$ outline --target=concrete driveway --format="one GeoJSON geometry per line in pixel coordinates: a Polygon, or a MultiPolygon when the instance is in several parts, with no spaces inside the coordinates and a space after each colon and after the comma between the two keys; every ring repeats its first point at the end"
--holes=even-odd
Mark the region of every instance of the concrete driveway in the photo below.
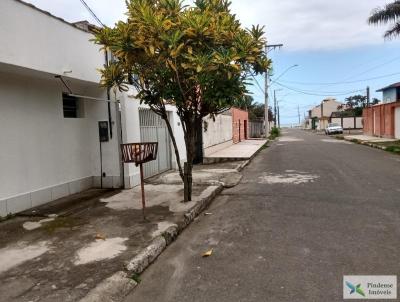
{"type": "Polygon", "coordinates": [[[213,214],[204,216],[183,233],[181,237],[162,254],[157,262],[142,275],[142,282],[126,300],[146,302],[213,301],[223,302],[240,301],[302,301],[343,301],[342,275],[396,275],[400,270],[400,157],[375,149],[296,130],[287,130],[279,141],[260,153],[244,171],[244,176],[240,185],[224,191],[207,211],[213,214]],[[208,258],[201,258],[202,254],[213,247],[213,254],[208,258]]]}

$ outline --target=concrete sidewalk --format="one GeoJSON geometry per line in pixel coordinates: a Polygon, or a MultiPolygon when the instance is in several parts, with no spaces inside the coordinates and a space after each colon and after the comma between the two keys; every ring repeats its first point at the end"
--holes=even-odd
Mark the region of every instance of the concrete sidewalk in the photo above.
{"type": "Polygon", "coordinates": [[[228,161],[237,160],[248,160],[252,158],[260,149],[268,141],[262,139],[258,140],[254,139],[255,140],[246,140],[236,144],[234,144],[216,152],[210,154],[206,154],[204,161],[206,163],[212,163],[228,161]]]}
{"type": "Polygon", "coordinates": [[[344,136],[344,139],[349,141],[353,140],[357,140],[361,142],[379,143],[388,142],[392,142],[397,141],[397,139],[393,139],[383,138],[373,136],[363,135],[347,135],[349,136],[344,136]]]}
{"type": "Polygon", "coordinates": [[[183,203],[183,186],[180,182],[161,183],[151,182],[146,184],[147,222],[142,219],[141,208],[140,187],[122,191],[92,190],[53,202],[21,214],[14,218],[0,223],[0,301],[80,301],[84,302],[97,301],[118,301],[137,285],[137,277],[174,239],[183,230],[209,205],[212,200],[223,188],[221,178],[233,177],[235,183],[239,183],[241,177],[236,170],[243,164],[227,164],[219,166],[209,166],[206,173],[209,183],[200,180],[206,176],[197,177],[198,167],[194,174],[193,202],[183,203]]]}

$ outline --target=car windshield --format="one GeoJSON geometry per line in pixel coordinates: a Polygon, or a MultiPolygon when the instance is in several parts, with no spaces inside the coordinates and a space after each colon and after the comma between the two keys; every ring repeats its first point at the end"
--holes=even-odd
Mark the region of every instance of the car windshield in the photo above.
{"type": "Polygon", "coordinates": [[[330,126],[328,127],[337,127],[340,125],[336,123],[332,123],[328,125],[330,126]]]}

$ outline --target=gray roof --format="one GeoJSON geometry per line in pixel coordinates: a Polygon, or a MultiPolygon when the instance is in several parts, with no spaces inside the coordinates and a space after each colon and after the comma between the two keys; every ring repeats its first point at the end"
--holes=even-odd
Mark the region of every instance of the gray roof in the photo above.
{"type": "Polygon", "coordinates": [[[400,82],[393,84],[386,87],[382,88],[376,91],[378,92],[382,92],[382,91],[394,88],[400,88],[400,82]]]}

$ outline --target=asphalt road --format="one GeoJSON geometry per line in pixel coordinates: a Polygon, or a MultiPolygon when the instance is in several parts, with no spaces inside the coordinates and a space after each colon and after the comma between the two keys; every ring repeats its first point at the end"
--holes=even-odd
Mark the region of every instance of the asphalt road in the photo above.
{"type": "Polygon", "coordinates": [[[259,154],[245,170],[242,183],[233,189],[225,190],[214,202],[209,210],[213,215],[203,216],[188,228],[159,258],[142,276],[142,282],[126,300],[130,302],[203,301],[211,302],[262,301],[276,302],[281,301],[343,301],[342,275],[396,275],[400,270],[400,157],[386,152],[297,130],[288,130],[281,140],[259,154]],[[215,249],[211,257],[202,259],[201,254],[211,248],[215,249]]]}

